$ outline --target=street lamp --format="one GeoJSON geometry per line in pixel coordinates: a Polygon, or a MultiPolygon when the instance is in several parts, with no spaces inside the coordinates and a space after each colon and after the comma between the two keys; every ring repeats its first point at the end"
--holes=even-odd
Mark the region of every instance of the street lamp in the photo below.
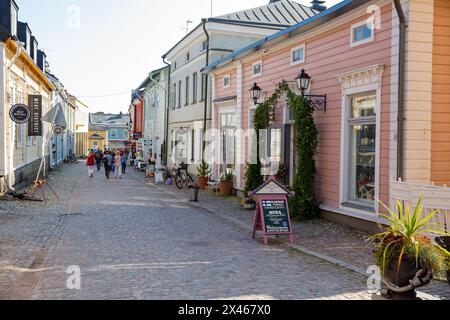
{"type": "Polygon", "coordinates": [[[311,81],[311,77],[306,73],[304,69],[302,69],[301,73],[296,77],[297,85],[298,89],[302,92],[302,96],[305,96],[305,93],[309,88],[311,81]]]}
{"type": "Polygon", "coordinates": [[[254,83],[253,87],[250,90],[250,96],[253,101],[255,105],[257,105],[261,97],[261,95],[262,89],[256,84],[258,83],[254,83]]]}
{"type": "Polygon", "coordinates": [[[295,78],[297,85],[298,88],[301,92],[302,97],[308,99],[316,110],[327,112],[327,95],[308,95],[304,94],[309,90],[311,84],[312,78],[306,73],[304,69],[302,69],[301,73],[295,78]]]}

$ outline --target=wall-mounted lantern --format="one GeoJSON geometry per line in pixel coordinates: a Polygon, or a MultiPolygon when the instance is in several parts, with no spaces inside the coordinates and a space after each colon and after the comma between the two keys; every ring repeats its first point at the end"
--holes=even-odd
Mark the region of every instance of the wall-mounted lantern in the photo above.
{"type": "Polygon", "coordinates": [[[311,84],[311,82],[312,78],[306,73],[304,69],[302,69],[301,73],[297,76],[296,80],[297,86],[301,93],[302,97],[304,97],[308,99],[312,104],[316,110],[322,111],[326,112],[327,108],[327,95],[306,95],[305,92],[307,92],[311,84]]]}

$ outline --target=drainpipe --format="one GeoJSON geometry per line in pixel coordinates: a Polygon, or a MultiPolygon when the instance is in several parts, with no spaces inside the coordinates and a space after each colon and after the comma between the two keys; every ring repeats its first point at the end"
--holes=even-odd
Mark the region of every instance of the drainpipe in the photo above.
{"type": "MultiPolygon", "coordinates": [[[[205,137],[207,128],[207,121],[208,99],[208,83],[209,79],[208,74],[205,74],[205,85],[204,114],[203,125],[202,146],[202,163],[205,159],[205,155],[206,143],[205,137]]],[[[207,38],[206,55],[206,68],[209,64],[210,42],[210,36],[206,28],[207,19],[202,19],[203,30],[207,38]]]]}
{"type": "Polygon", "coordinates": [[[397,180],[404,178],[404,120],[405,98],[405,72],[406,34],[406,28],[407,28],[405,15],[401,4],[401,0],[394,0],[394,2],[399,19],[399,58],[398,65],[399,63],[398,86],[398,129],[397,138],[398,142],[397,151],[397,180]]]}
{"type": "MultiPolygon", "coordinates": [[[[17,47],[16,52],[14,56],[9,63],[5,65],[6,79],[6,84],[8,84],[9,85],[5,87],[8,93],[9,89],[10,75],[10,70],[20,56],[22,49],[25,45],[21,42],[16,43],[17,47]]],[[[10,143],[9,164],[8,185],[8,189],[12,191],[16,191],[13,187],[12,177],[13,169],[13,149],[15,130],[12,130],[13,134],[11,136],[10,143]]],[[[5,144],[5,150],[6,148],[6,142],[5,144]]],[[[6,119],[6,114],[5,117],[6,119]]],[[[6,169],[5,172],[6,174],[6,169]]]]}
{"type": "Polygon", "coordinates": [[[169,134],[169,121],[170,103],[170,99],[171,77],[171,64],[166,61],[166,57],[164,55],[163,59],[163,63],[168,66],[168,77],[167,82],[166,109],[165,130],[165,138],[164,147],[165,145],[164,151],[163,166],[167,166],[168,162],[169,134]]]}

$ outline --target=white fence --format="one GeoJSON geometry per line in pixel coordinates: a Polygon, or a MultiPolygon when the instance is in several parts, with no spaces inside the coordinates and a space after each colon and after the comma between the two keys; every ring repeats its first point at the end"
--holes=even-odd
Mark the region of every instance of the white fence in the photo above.
{"type": "Polygon", "coordinates": [[[416,184],[401,182],[393,182],[391,185],[391,208],[397,208],[397,201],[399,200],[405,204],[410,204],[412,210],[421,197],[424,209],[423,216],[424,218],[433,211],[438,210],[438,213],[435,217],[432,222],[437,223],[448,231],[450,231],[450,188],[432,185],[416,184]]]}

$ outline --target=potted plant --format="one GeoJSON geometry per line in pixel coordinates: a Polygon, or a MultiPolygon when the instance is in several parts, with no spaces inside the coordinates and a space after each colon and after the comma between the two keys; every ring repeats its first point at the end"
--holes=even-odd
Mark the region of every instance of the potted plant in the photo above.
{"type": "Polygon", "coordinates": [[[447,269],[447,260],[450,254],[447,250],[432,241],[427,235],[432,234],[450,236],[447,232],[434,223],[429,222],[437,215],[438,211],[434,211],[423,218],[423,212],[422,199],[420,199],[412,212],[410,205],[404,206],[402,202],[398,202],[398,215],[381,203],[388,213],[380,215],[391,225],[384,232],[374,235],[370,239],[376,246],[374,252],[374,258],[382,273],[383,283],[387,290],[387,297],[416,298],[415,288],[429,284],[434,275],[439,275],[445,273],[447,269]]]}
{"type": "Polygon", "coordinates": [[[202,162],[198,168],[197,168],[199,176],[198,181],[199,186],[201,190],[205,190],[207,185],[208,185],[208,180],[211,173],[210,167],[203,159],[202,162]]]}
{"type": "Polygon", "coordinates": [[[233,191],[234,183],[234,176],[232,172],[230,171],[225,171],[222,175],[220,181],[220,190],[223,195],[226,195],[231,196],[233,191]]]}

